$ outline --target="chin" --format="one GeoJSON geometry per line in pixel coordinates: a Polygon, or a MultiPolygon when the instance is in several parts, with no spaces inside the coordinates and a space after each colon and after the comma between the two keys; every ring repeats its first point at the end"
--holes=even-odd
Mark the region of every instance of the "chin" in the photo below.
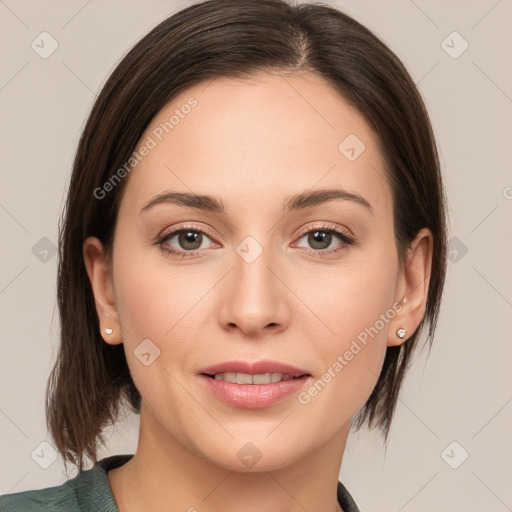
{"type": "Polygon", "coordinates": [[[241,440],[232,439],[229,443],[213,443],[208,445],[209,450],[201,450],[202,455],[216,466],[221,467],[227,470],[242,473],[256,473],[268,471],[275,471],[286,467],[298,460],[301,455],[297,450],[297,446],[285,446],[281,443],[265,441],[259,442],[257,440],[251,441],[247,439],[241,440]]]}

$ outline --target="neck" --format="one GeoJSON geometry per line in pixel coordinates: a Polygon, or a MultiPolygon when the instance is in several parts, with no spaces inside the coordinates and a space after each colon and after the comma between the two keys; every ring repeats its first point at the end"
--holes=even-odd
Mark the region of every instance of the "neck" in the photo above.
{"type": "Polygon", "coordinates": [[[171,435],[142,403],[138,447],[133,458],[122,466],[108,472],[108,478],[119,512],[135,512],[156,510],[198,512],[227,512],[272,510],[276,512],[289,512],[293,510],[306,510],[310,512],[341,511],[336,495],[338,477],[349,429],[349,425],[322,446],[317,447],[302,457],[286,465],[277,463],[265,470],[240,471],[220,466],[197,451],[190,445],[171,435]]]}

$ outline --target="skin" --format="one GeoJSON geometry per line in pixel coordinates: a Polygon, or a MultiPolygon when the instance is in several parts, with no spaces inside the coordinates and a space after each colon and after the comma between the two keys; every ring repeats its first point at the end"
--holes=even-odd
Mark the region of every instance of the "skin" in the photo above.
{"type": "MultiPolygon", "coordinates": [[[[411,244],[404,267],[400,267],[394,237],[392,194],[374,133],[361,115],[332,88],[312,73],[301,72],[290,76],[262,73],[250,80],[222,79],[191,87],[172,100],[153,120],[141,141],[193,96],[199,104],[138,164],[125,185],[116,228],[112,260],[107,257],[99,240],[92,237],[84,242],[84,258],[94,292],[102,333],[106,343],[123,343],[133,380],[143,397],[137,452],[132,460],[107,474],[120,512],[152,510],[209,512],[254,511],[337,511],[336,486],[352,418],[365,403],[375,385],[388,346],[403,344],[418,326],[424,314],[430,272],[432,235],[424,228],[411,244]],[[272,359],[307,369],[314,383],[345,353],[359,333],[376,322],[396,302],[403,307],[325,387],[304,406],[294,395],[264,409],[240,409],[219,401],[199,383],[198,370],[224,361],[272,359]],[[194,229],[210,229],[196,255],[182,258],[171,255],[155,242],[158,235],[192,222],[194,229]],[[312,189],[341,189],[362,195],[370,204],[372,210],[352,200],[329,201],[307,209],[283,213],[284,198],[312,189]],[[224,203],[226,214],[206,212],[173,204],[160,204],[140,214],[143,205],[166,190],[214,195],[224,203]],[[355,236],[356,243],[345,246],[336,236],[322,245],[307,234],[326,224],[355,236]],[[356,134],[367,148],[355,161],[349,161],[337,148],[348,134],[356,134]],[[235,250],[248,235],[255,238],[264,251],[253,263],[247,263],[235,250]],[[160,356],[146,367],[133,353],[143,339],[149,339],[160,349],[160,356]],[[250,441],[262,456],[250,469],[236,455],[250,441]],[[408,332],[402,341],[395,333],[400,326],[408,332]],[[319,252],[306,254],[308,248],[319,252]]],[[[175,236],[164,242],[179,251],[191,250],[175,236]]]]}

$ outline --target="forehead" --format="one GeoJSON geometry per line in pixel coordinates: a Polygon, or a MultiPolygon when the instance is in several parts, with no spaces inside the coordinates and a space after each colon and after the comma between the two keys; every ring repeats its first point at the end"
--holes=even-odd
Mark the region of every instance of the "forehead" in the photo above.
{"type": "Polygon", "coordinates": [[[190,87],[174,98],[156,115],[141,138],[136,149],[140,154],[143,145],[150,148],[131,173],[122,202],[140,208],[153,196],[167,190],[175,190],[214,195],[221,198],[227,207],[274,199],[282,206],[282,197],[308,189],[339,187],[362,194],[376,207],[389,208],[390,192],[385,176],[383,160],[378,149],[377,138],[361,114],[319,77],[309,72],[295,75],[259,74],[247,79],[218,79],[190,87]]]}

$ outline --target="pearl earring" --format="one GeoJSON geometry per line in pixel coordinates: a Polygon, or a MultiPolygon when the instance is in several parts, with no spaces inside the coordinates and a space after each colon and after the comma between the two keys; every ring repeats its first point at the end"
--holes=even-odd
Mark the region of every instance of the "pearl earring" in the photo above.
{"type": "Polygon", "coordinates": [[[113,330],[112,328],[106,328],[105,331],[105,333],[109,335],[112,334],[113,330]]]}
{"type": "Polygon", "coordinates": [[[399,328],[396,332],[397,337],[401,339],[403,339],[404,338],[406,334],[406,330],[403,328],[399,328]]]}

